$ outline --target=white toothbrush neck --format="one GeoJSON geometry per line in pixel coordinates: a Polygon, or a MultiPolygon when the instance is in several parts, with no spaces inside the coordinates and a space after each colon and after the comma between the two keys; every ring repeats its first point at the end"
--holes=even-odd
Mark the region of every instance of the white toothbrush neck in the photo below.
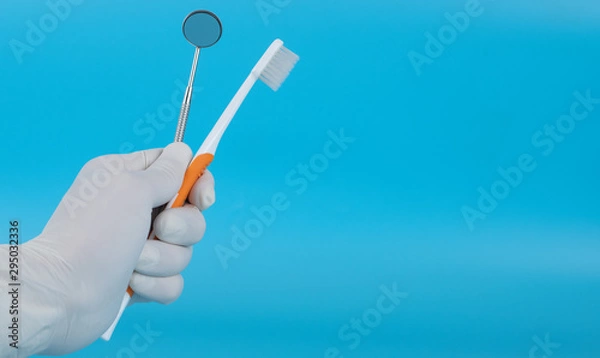
{"type": "Polygon", "coordinates": [[[197,156],[206,153],[215,154],[217,147],[222,136],[229,124],[251,89],[258,79],[258,77],[252,72],[246,79],[230,102],[205,140],[196,155],[197,156]]]}

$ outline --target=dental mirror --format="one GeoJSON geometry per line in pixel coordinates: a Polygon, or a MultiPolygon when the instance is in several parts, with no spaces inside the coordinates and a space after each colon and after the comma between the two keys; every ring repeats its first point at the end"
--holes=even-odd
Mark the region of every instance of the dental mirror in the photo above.
{"type": "Polygon", "coordinates": [[[186,127],[191,104],[191,100],[196,70],[201,48],[207,48],[217,43],[221,37],[222,33],[222,25],[218,17],[212,12],[205,10],[198,10],[189,14],[184,20],[182,28],[184,37],[192,44],[196,47],[190,75],[183,101],[177,126],[175,137],[175,142],[182,142],[186,127]]]}
{"type": "Polygon", "coordinates": [[[183,23],[183,34],[188,41],[195,46],[201,48],[206,48],[211,46],[218,42],[221,37],[222,31],[222,24],[216,15],[209,11],[203,10],[199,10],[191,13],[186,17],[183,23]]]}

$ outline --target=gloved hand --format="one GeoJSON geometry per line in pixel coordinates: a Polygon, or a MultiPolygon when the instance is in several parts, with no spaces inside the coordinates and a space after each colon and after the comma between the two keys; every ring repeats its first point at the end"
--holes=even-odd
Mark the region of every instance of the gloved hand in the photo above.
{"type": "Polygon", "coordinates": [[[183,289],[183,280],[180,273],[189,263],[193,245],[201,239],[205,230],[205,221],[200,211],[209,207],[215,200],[213,176],[207,171],[196,184],[189,197],[190,205],[163,211],[154,221],[155,232],[160,241],[146,240],[150,230],[152,209],[165,204],[176,194],[183,179],[184,172],[192,157],[189,146],[177,142],[162,149],[148,150],[125,155],[113,155],[95,158],[85,165],[68,191],[40,236],[21,246],[23,288],[21,318],[23,331],[21,353],[66,354],[80,349],[92,343],[110,326],[118,311],[124,293],[129,283],[136,294],[133,301],[155,301],[167,304],[177,299],[183,289]]]}

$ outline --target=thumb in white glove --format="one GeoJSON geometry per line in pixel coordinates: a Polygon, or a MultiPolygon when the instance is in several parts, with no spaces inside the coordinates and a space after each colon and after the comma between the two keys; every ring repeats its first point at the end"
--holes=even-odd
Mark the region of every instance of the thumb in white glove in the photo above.
{"type": "Polygon", "coordinates": [[[40,236],[24,244],[21,249],[22,261],[23,301],[21,315],[23,323],[23,337],[21,353],[64,354],[78,350],[92,343],[110,326],[118,311],[122,297],[130,281],[137,300],[170,303],[179,297],[184,284],[180,272],[188,265],[192,251],[191,246],[200,240],[205,230],[205,221],[199,209],[205,209],[214,202],[214,180],[208,171],[195,185],[189,199],[192,205],[166,210],[155,219],[155,231],[160,241],[147,241],[153,209],[165,204],[176,194],[192,156],[190,148],[182,143],[175,143],[161,149],[143,151],[130,154],[99,157],[86,164],[63,199],[40,236]]]}

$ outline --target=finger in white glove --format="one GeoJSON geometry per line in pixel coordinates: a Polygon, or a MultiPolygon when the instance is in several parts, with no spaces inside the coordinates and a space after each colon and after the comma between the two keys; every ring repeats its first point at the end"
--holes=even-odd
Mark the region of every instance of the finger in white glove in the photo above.
{"type": "Polygon", "coordinates": [[[153,195],[153,207],[157,207],[169,201],[177,191],[183,181],[183,177],[181,167],[187,167],[192,157],[191,149],[185,144],[180,146],[175,146],[173,150],[165,150],[146,170],[136,173],[141,176],[145,183],[150,185],[153,195]]]}
{"type": "Polygon", "coordinates": [[[198,243],[204,234],[206,226],[205,219],[199,209],[205,210],[215,202],[214,179],[210,172],[206,171],[202,177],[196,182],[189,197],[190,202],[196,205],[187,204],[180,208],[167,209],[157,216],[154,223],[155,235],[161,240],[149,240],[144,246],[130,284],[135,293],[132,303],[154,301],[162,303],[171,303],[179,297],[183,288],[183,280],[179,274],[186,268],[190,261],[192,253],[192,245],[198,243]]]}
{"type": "Polygon", "coordinates": [[[180,274],[168,277],[153,277],[134,273],[130,281],[130,285],[133,290],[146,301],[152,301],[164,304],[168,304],[173,302],[179,298],[183,289],[183,278],[180,274]]]}
{"type": "Polygon", "coordinates": [[[206,210],[214,203],[216,198],[215,193],[215,181],[213,176],[210,171],[206,170],[202,176],[196,183],[193,187],[188,198],[189,202],[196,206],[202,211],[206,210]]]}

